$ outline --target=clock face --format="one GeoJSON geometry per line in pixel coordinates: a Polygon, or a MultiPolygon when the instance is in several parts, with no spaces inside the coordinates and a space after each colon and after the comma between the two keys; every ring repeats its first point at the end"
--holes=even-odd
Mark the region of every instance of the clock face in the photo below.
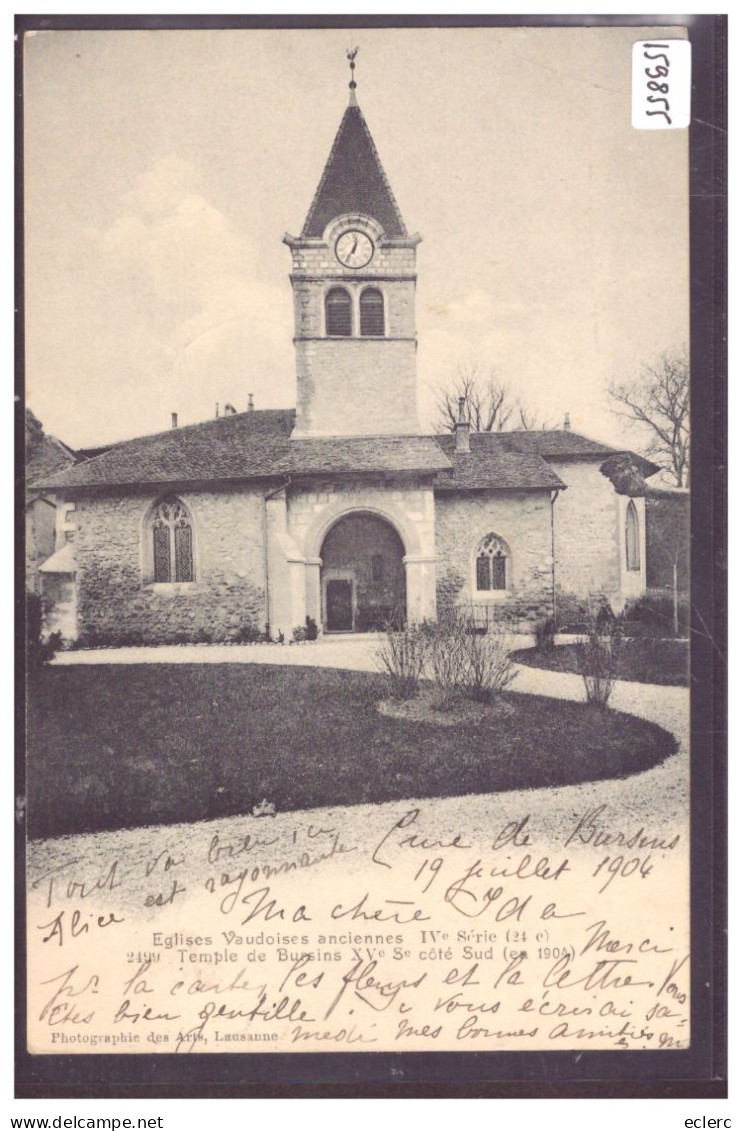
{"type": "Polygon", "coordinates": [[[366,266],[372,259],[374,252],[374,246],[370,238],[363,232],[356,230],[348,230],[338,237],[335,247],[335,253],[340,263],[346,267],[356,269],[366,266]]]}

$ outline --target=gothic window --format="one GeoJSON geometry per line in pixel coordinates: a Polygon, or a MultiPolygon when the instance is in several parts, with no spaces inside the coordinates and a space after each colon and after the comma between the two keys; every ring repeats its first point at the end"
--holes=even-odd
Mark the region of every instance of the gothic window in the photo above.
{"type": "Polygon", "coordinates": [[[351,300],[350,295],[344,288],[334,287],[328,292],[325,300],[326,332],[327,336],[350,336],[352,332],[352,323],[351,300]]]}
{"type": "Polygon", "coordinates": [[[626,526],[625,530],[626,544],[626,566],[628,571],[640,571],[640,536],[638,515],[634,502],[630,499],[626,513],[626,526]]]}
{"type": "Polygon", "coordinates": [[[361,336],[384,336],[385,331],[384,322],[384,305],[382,293],[377,288],[366,288],[360,296],[360,330],[361,336]]]}
{"type": "Polygon", "coordinates": [[[192,522],[185,506],[178,498],[170,496],[162,501],[155,508],[152,521],[153,578],[156,583],[181,582],[190,582],[194,580],[192,522]]]}
{"type": "Polygon", "coordinates": [[[508,552],[504,542],[493,533],[489,533],[478,548],[476,562],[476,588],[478,592],[503,591],[507,589],[508,583],[508,552]]]}

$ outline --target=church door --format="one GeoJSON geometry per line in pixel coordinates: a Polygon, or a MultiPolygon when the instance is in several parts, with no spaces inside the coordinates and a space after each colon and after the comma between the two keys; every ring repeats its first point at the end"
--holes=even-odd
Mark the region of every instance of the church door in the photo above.
{"type": "Polygon", "coordinates": [[[327,580],[326,587],[326,627],[328,632],[353,632],[353,584],[351,580],[337,579],[327,580]]]}

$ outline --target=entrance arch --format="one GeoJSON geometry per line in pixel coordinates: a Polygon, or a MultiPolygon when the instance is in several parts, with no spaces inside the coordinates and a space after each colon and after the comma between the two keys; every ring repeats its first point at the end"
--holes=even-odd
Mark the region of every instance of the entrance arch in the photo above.
{"type": "Polygon", "coordinates": [[[399,534],[389,521],[374,512],[354,511],[339,517],[325,533],[320,549],[321,569],[321,602],[323,627],[326,632],[361,632],[382,630],[391,620],[401,623],[406,614],[407,603],[405,557],[405,547],[399,534]]]}

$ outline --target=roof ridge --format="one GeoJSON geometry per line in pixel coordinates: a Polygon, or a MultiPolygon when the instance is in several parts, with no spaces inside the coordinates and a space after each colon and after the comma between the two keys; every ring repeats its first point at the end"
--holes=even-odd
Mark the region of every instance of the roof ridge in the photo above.
{"type": "Polygon", "coordinates": [[[141,443],[142,441],[189,432],[199,428],[203,428],[244,417],[254,417],[271,413],[292,415],[296,412],[296,408],[249,409],[201,421],[160,430],[154,433],[147,433],[124,440],[114,441],[107,445],[94,445],[95,448],[106,448],[84,462],[91,462],[112,451],[128,444],[141,443]]]}

